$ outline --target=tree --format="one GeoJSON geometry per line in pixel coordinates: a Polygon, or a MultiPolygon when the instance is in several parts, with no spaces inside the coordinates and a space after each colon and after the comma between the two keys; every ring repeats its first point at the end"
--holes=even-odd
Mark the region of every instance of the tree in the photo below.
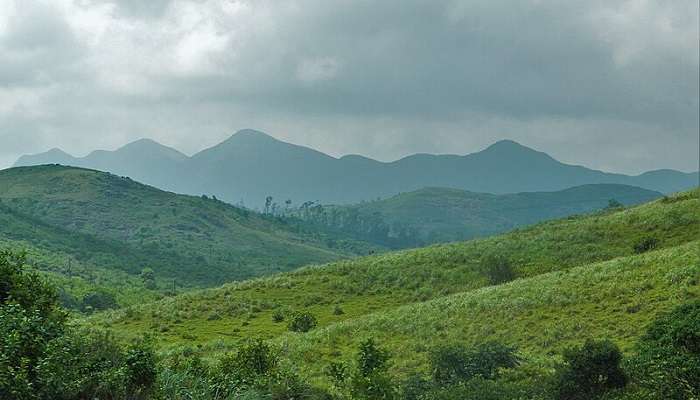
{"type": "Polygon", "coordinates": [[[622,203],[621,203],[615,199],[610,199],[606,208],[609,209],[616,209],[624,207],[622,203]]]}
{"type": "Polygon", "coordinates": [[[125,352],[111,336],[99,331],[74,328],[66,325],[66,313],[60,309],[55,289],[43,281],[38,275],[24,271],[25,256],[4,251],[0,253],[0,398],[25,400],[106,398],[115,399],[137,398],[151,389],[155,379],[155,359],[152,349],[137,344],[125,352]]]}
{"type": "Polygon", "coordinates": [[[144,287],[148,289],[152,290],[156,289],[156,285],[155,274],[152,268],[144,268],[141,272],[140,276],[144,284],[144,287]]]}
{"type": "Polygon", "coordinates": [[[247,341],[242,344],[235,354],[231,354],[222,358],[219,369],[225,375],[233,376],[239,380],[251,380],[257,377],[265,375],[273,371],[278,365],[278,357],[268,344],[261,339],[247,341]]]}
{"type": "Polygon", "coordinates": [[[472,348],[467,348],[460,345],[451,345],[439,347],[430,353],[430,359],[434,380],[440,384],[453,384],[465,382],[476,377],[487,379],[492,379],[498,376],[499,369],[506,368],[516,368],[519,364],[519,360],[515,353],[516,349],[496,342],[488,342],[472,348]]]}
{"type": "Polygon", "coordinates": [[[83,297],[82,302],[82,308],[84,312],[91,312],[110,309],[117,308],[117,303],[115,297],[110,293],[104,290],[99,290],[92,292],[88,293],[83,297]]]}
{"type": "Polygon", "coordinates": [[[268,214],[270,213],[270,209],[273,201],[273,197],[271,196],[267,196],[265,201],[264,214],[268,214]]]}
{"type": "Polygon", "coordinates": [[[515,279],[515,274],[509,260],[506,257],[498,255],[488,255],[482,263],[482,267],[491,285],[496,285],[508,282],[515,279]]]}
{"type": "Polygon", "coordinates": [[[615,344],[607,340],[596,341],[587,340],[583,346],[565,350],[563,355],[564,363],[557,371],[555,379],[555,394],[557,399],[564,400],[586,400],[597,399],[610,390],[622,388],[626,385],[627,379],[620,365],[623,355],[615,344]]]}
{"type": "Polygon", "coordinates": [[[650,325],[646,333],[637,345],[636,356],[629,361],[628,366],[635,383],[651,393],[657,398],[663,398],[671,400],[694,399],[700,398],[700,330],[700,301],[697,300],[677,307],[668,314],[660,317],[650,325]]]}

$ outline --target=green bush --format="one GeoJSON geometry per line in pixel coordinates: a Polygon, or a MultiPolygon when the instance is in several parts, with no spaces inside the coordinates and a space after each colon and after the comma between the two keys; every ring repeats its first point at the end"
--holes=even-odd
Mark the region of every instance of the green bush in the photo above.
{"type": "Polygon", "coordinates": [[[242,344],[235,354],[230,354],[224,357],[220,360],[219,373],[226,375],[242,380],[251,380],[267,374],[276,368],[279,360],[277,354],[272,350],[268,344],[261,339],[247,341],[242,344]]]}
{"type": "Polygon", "coordinates": [[[636,384],[652,394],[657,398],[676,400],[700,398],[700,340],[700,300],[679,306],[667,315],[658,318],[648,329],[646,333],[637,345],[636,354],[628,363],[628,367],[636,384]]]}
{"type": "Polygon", "coordinates": [[[288,327],[289,330],[295,332],[307,332],[316,327],[317,325],[317,319],[312,313],[308,312],[299,312],[294,315],[290,321],[288,327]]]}
{"type": "Polygon", "coordinates": [[[285,318],[285,315],[283,311],[279,310],[275,310],[272,315],[272,318],[273,322],[278,323],[283,322],[285,318]]]}
{"type": "Polygon", "coordinates": [[[519,360],[515,353],[515,349],[496,342],[488,342],[472,348],[467,348],[459,345],[443,346],[432,351],[430,355],[431,366],[435,382],[441,384],[453,384],[467,381],[476,377],[487,379],[492,379],[498,376],[499,369],[506,368],[516,368],[519,364],[519,360]]]}
{"type": "Polygon", "coordinates": [[[606,392],[624,387],[627,383],[627,379],[620,365],[623,355],[615,344],[606,340],[599,341],[587,340],[584,345],[580,347],[567,349],[563,354],[564,364],[557,370],[554,387],[555,398],[562,400],[589,400],[601,398],[606,392]]]}
{"type": "Polygon", "coordinates": [[[640,254],[654,249],[658,246],[659,242],[655,237],[646,237],[637,242],[633,247],[633,249],[636,254],[640,254]]]}
{"type": "Polygon", "coordinates": [[[115,297],[110,293],[102,290],[89,293],[84,296],[82,300],[82,310],[89,313],[91,312],[117,308],[117,303],[115,297]]]}
{"type": "Polygon", "coordinates": [[[488,255],[482,263],[482,267],[491,285],[496,285],[508,282],[515,279],[516,275],[508,259],[502,256],[494,255],[488,255]]]}
{"type": "Polygon", "coordinates": [[[137,342],[125,352],[111,335],[95,330],[80,330],[66,325],[65,314],[59,308],[55,291],[33,274],[24,272],[24,256],[0,251],[0,399],[38,400],[43,399],[137,399],[147,395],[152,389],[156,379],[155,359],[151,348],[137,342]]]}

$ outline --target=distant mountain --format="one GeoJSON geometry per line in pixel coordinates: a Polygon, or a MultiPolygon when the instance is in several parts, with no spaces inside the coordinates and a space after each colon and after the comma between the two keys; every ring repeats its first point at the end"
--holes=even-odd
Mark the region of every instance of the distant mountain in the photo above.
{"type": "Polygon", "coordinates": [[[74,157],[58,149],[53,149],[46,153],[21,156],[14,166],[27,166],[49,164],[58,164],[99,170],[122,176],[128,176],[140,182],[166,189],[175,189],[178,178],[176,173],[178,166],[185,162],[189,158],[176,150],[149,139],[141,139],[124,146],[114,151],[97,150],[84,157],[74,157]]]}
{"type": "Polygon", "coordinates": [[[32,156],[22,156],[16,166],[53,163],[74,165],[97,169],[127,176],[161,188],[189,194],[213,194],[228,202],[235,203],[242,201],[249,207],[261,207],[268,195],[281,204],[289,198],[298,204],[307,200],[338,204],[350,204],[428,187],[443,187],[495,194],[540,191],[555,191],[579,185],[606,183],[625,184],[667,193],[698,186],[698,173],[686,173],[670,170],[651,171],[637,176],[609,173],[562,163],[547,155],[509,140],[500,141],[479,152],[463,156],[416,154],[393,162],[385,163],[355,155],[335,158],[309,148],[279,141],[261,132],[249,129],[240,131],[222,143],[189,157],[151,141],[138,141],[112,152],[100,151],[83,158],[74,158],[58,150],[32,156]]]}
{"type": "Polygon", "coordinates": [[[457,189],[439,188],[427,188],[401,194],[385,199],[348,206],[314,206],[308,209],[299,210],[294,213],[306,223],[319,229],[333,230],[363,240],[394,248],[415,247],[432,243],[457,241],[503,233],[522,226],[534,224],[546,220],[559,218],[605,209],[613,200],[622,205],[636,205],[662,197],[661,193],[632,186],[613,184],[596,184],[580,186],[555,192],[530,192],[499,195],[469,192],[457,189]]]}
{"type": "MultiPolygon", "coordinates": [[[[143,268],[150,267],[160,279],[176,279],[179,285],[205,286],[287,270],[311,263],[330,261],[354,254],[345,242],[334,240],[331,247],[322,234],[308,235],[293,231],[279,219],[235,207],[215,199],[174,194],[107,173],[80,168],[49,165],[6,169],[0,172],[0,222],[5,218],[5,224],[0,224],[0,245],[6,240],[15,242],[14,248],[36,248],[48,252],[60,251],[84,265],[96,265],[103,269],[112,269],[138,276],[143,268]]],[[[366,254],[373,246],[361,247],[358,252],[366,254]]],[[[55,264],[65,265],[64,258],[55,264]]]]}

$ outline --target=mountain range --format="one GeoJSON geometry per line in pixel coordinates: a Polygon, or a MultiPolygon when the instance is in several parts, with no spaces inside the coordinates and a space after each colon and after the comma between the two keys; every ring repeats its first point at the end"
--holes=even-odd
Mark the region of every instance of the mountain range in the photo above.
{"type": "Polygon", "coordinates": [[[39,154],[21,156],[14,166],[61,164],[101,170],[124,176],[162,189],[193,195],[209,194],[231,203],[242,203],[249,207],[261,207],[269,195],[281,204],[289,198],[296,204],[306,201],[316,201],[326,204],[349,204],[391,196],[428,187],[441,187],[496,194],[541,191],[555,191],[586,184],[615,183],[635,186],[664,193],[681,191],[698,185],[698,172],[688,173],[668,169],[651,171],[635,176],[600,171],[560,162],[548,155],[509,140],[502,140],[481,151],[465,155],[444,155],[416,154],[391,162],[382,162],[354,154],[336,158],[315,150],[281,141],[259,131],[246,129],[238,132],[222,143],[190,156],[148,139],[136,141],[114,151],[95,151],[84,157],[74,157],[58,149],[39,154]]]}

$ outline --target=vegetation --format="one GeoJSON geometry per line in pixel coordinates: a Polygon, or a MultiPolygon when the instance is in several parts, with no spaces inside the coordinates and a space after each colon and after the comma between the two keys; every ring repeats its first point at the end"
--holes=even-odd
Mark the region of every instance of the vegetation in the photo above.
{"type": "MultiPolygon", "coordinates": [[[[220,288],[183,294],[153,303],[100,314],[90,322],[112,327],[118,336],[129,338],[146,333],[156,335],[163,347],[220,343],[230,347],[247,337],[273,338],[287,333],[287,325],[274,322],[273,314],[291,315],[295,311],[313,312],[320,328],[393,309],[397,307],[481,288],[496,283],[487,275],[492,257],[508,260],[513,276],[526,278],[634,255],[633,245],[642,238],[651,235],[661,238],[657,249],[669,249],[698,239],[700,222],[700,202],[695,191],[675,196],[673,202],[658,201],[633,208],[553,221],[491,238],[359,258],[238,283],[228,284],[220,288]],[[210,314],[219,315],[218,319],[208,320],[210,314]],[[344,313],[335,312],[338,306],[344,313]]],[[[646,310],[643,305],[632,300],[625,308],[646,310]]]]}
{"type": "Polygon", "coordinates": [[[26,270],[23,258],[6,252],[0,262],[0,330],[0,397],[18,398],[207,399],[252,398],[295,399],[530,399],[549,400],[585,398],[626,399],[652,399],[668,387],[674,398],[697,398],[698,332],[700,265],[696,224],[698,200],[694,192],[635,208],[552,222],[494,238],[363,258],[171,297],[152,304],[98,313],[78,325],[66,324],[67,315],[57,306],[58,294],[35,273],[26,270]],[[519,278],[495,285],[487,275],[491,265],[501,265],[504,259],[519,278]],[[274,323],[274,314],[290,321],[317,321],[318,326],[305,332],[286,332],[284,324],[274,323]],[[634,244],[649,236],[659,238],[657,248],[635,255],[634,244]],[[118,337],[94,330],[108,325],[118,337]],[[139,332],[152,333],[145,341],[139,332]],[[216,330],[228,327],[224,336],[216,330]]]}
{"type": "Polygon", "coordinates": [[[149,343],[141,341],[124,348],[107,334],[92,330],[76,329],[66,323],[67,314],[58,307],[56,291],[36,274],[24,271],[24,256],[8,252],[0,252],[0,369],[0,398],[24,400],[35,399],[128,398],[146,398],[155,384],[157,372],[155,355],[149,343]]]}
{"type": "MultiPolygon", "coordinates": [[[[328,241],[321,235],[308,235],[297,233],[276,218],[231,206],[215,199],[176,195],[109,174],[85,169],[49,165],[8,169],[0,172],[0,217],[12,223],[0,227],[0,239],[19,249],[28,244],[44,253],[60,251],[67,257],[52,265],[64,266],[55,272],[70,277],[68,259],[86,266],[99,266],[98,272],[106,270],[123,272],[133,277],[136,283],[143,269],[152,269],[157,286],[171,288],[173,279],[181,286],[205,286],[291,269],[305,264],[335,260],[358,251],[366,253],[370,247],[352,241],[328,241]]],[[[153,279],[144,284],[153,288],[153,279]]],[[[44,270],[44,262],[34,266],[44,270]]]]}
{"type": "Polygon", "coordinates": [[[634,205],[662,197],[661,193],[624,185],[602,184],[598,185],[585,185],[555,192],[541,192],[495,195],[443,188],[428,188],[401,194],[389,198],[347,206],[326,206],[313,202],[305,202],[296,208],[290,207],[291,199],[282,207],[273,202],[272,197],[268,197],[264,211],[282,216],[292,225],[304,227],[309,230],[323,230],[332,232],[336,236],[342,235],[392,248],[416,247],[431,243],[450,242],[499,234],[521,226],[529,225],[546,220],[599,210],[619,210],[625,205],[634,205]]]}

